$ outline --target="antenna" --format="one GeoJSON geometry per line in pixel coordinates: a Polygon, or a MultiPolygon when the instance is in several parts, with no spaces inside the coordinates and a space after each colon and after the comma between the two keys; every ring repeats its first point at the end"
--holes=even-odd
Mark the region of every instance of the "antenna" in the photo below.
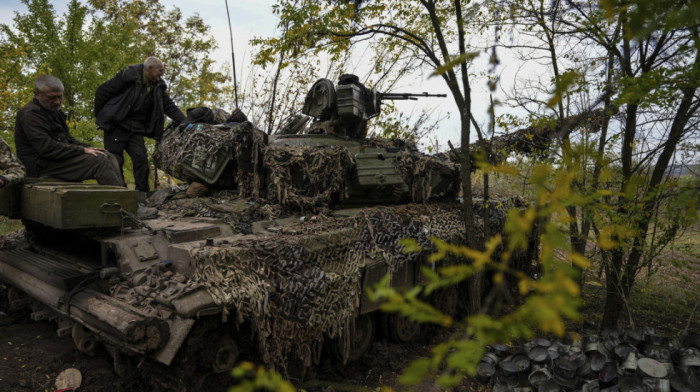
{"type": "Polygon", "coordinates": [[[225,0],[226,6],[230,36],[231,46],[232,61],[233,71],[234,89],[235,103],[235,108],[238,109],[239,108],[237,90],[236,68],[235,65],[235,58],[233,42],[233,38],[231,24],[229,9],[228,4],[228,0],[225,0]]]}

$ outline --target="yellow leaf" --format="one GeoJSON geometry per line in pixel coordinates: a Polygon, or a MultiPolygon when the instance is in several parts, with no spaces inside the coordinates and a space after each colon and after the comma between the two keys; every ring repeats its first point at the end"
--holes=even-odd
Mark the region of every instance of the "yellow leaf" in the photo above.
{"type": "Polygon", "coordinates": [[[431,72],[430,77],[440,75],[445,73],[449,70],[461,64],[469,61],[479,56],[479,51],[475,51],[471,52],[464,53],[449,60],[447,63],[440,66],[432,73],[431,72]]]}
{"type": "Polygon", "coordinates": [[[568,278],[564,278],[561,282],[564,288],[569,295],[573,297],[578,297],[580,294],[580,287],[572,280],[568,278]]]}
{"type": "Polygon", "coordinates": [[[590,263],[587,258],[580,254],[575,252],[572,252],[569,256],[570,259],[573,264],[581,269],[586,269],[590,268],[590,263]]]}
{"type": "Polygon", "coordinates": [[[525,279],[521,279],[518,284],[520,294],[523,296],[527,295],[529,291],[529,285],[527,280],[525,279]]]}

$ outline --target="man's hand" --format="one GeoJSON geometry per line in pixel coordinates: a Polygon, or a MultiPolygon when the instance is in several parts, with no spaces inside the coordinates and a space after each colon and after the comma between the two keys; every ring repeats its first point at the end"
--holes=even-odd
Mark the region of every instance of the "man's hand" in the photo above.
{"type": "Polygon", "coordinates": [[[5,183],[3,179],[0,177],[0,187],[4,187],[5,183]]]}
{"type": "Polygon", "coordinates": [[[109,152],[103,148],[89,147],[85,147],[84,149],[84,153],[87,154],[95,156],[104,156],[109,152]]]}

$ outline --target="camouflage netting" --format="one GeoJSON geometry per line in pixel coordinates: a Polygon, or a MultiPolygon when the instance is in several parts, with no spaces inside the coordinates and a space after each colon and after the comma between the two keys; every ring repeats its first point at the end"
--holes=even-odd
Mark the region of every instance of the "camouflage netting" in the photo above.
{"type": "MultiPolygon", "coordinates": [[[[268,172],[268,201],[275,203],[304,210],[339,202],[348,198],[348,188],[353,176],[352,171],[356,164],[352,152],[345,146],[276,146],[265,151],[264,165],[268,172]]],[[[396,201],[408,201],[417,202],[426,201],[435,196],[455,195],[459,176],[456,165],[423,154],[399,142],[370,140],[365,147],[379,147],[386,148],[388,152],[401,152],[398,167],[403,180],[410,187],[407,195],[401,194],[401,190],[397,188],[396,201]],[[452,184],[448,189],[437,192],[433,189],[432,181],[435,174],[453,179],[452,184]]]]}
{"type": "Polygon", "coordinates": [[[185,167],[203,168],[218,164],[214,160],[221,158],[222,151],[235,161],[235,179],[227,179],[231,181],[235,180],[242,196],[249,196],[258,197],[262,182],[261,179],[262,167],[260,166],[266,143],[266,135],[249,122],[237,123],[211,125],[205,124],[190,124],[171,129],[165,134],[155,153],[154,157],[169,175],[187,181],[198,181],[207,182],[187,171],[185,167]]]}
{"type": "MultiPolygon", "coordinates": [[[[191,251],[195,272],[188,282],[186,291],[204,288],[211,294],[217,304],[235,309],[237,321],[250,320],[256,333],[263,361],[267,364],[284,370],[288,358],[297,358],[307,364],[318,361],[324,334],[333,338],[340,337],[349,345],[349,329],[360,303],[362,269],[368,261],[383,262],[391,272],[410,262],[420,262],[433,249],[429,237],[436,236],[454,243],[464,243],[464,236],[461,207],[455,203],[426,205],[416,204],[366,209],[351,217],[331,217],[319,216],[302,224],[279,228],[278,233],[265,237],[249,236],[226,240],[211,246],[202,246],[191,251]],[[421,253],[403,254],[400,239],[414,238],[424,249],[421,253]]],[[[494,231],[502,232],[507,205],[492,214],[494,231]]]]}
{"type": "Polygon", "coordinates": [[[26,238],[25,239],[26,231],[24,227],[19,230],[12,232],[0,237],[0,249],[13,249],[21,246],[21,245],[25,244],[26,238]]]}
{"type": "MultiPolygon", "coordinates": [[[[354,174],[355,164],[354,152],[348,147],[337,145],[305,146],[267,146],[265,134],[248,122],[238,124],[219,125],[196,124],[183,125],[168,131],[157,149],[155,157],[170,175],[189,182],[200,182],[210,186],[232,188],[226,184],[226,171],[216,180],[194,173],[193,169],[217,167],[217,160],[233,157],[235,184],[241,197],[267,197],[270,203],[296,209],[317,211],[350,198],[348,190],[354,174]]],[[[399,153],[398,169],[404,182],[408,185],[408,191],[396,188],[396,201],[427,201],[435,196],[456,195],[458,168],[452,163],[422,154],[411,144],[401,141],[374,139],[361,140],[360,150],[367,148],[383,148],[389,153],[399,153]],[[454,179],[449,189],[434,189],[435,176],[454,179]]]]}
{"type": "Polygon", "coordinates": [[[273,203],[307,209],[318,206],[330,204],[334,199],[341,200],[346,197],[346,179],[350,177],[350,171],[354,164],[354,159],[346,148],[342,146],[296,146],[292,147],[277,147],[266,151],[264,164],[268,171],[268,200],[273,203]]]}

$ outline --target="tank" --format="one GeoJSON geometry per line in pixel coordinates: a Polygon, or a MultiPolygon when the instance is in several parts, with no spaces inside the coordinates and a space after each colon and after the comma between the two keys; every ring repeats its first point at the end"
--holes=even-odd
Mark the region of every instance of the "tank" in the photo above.
{"type": "MultiPolygon", "coordinates": [[[[390,286],[407,290],[422,282],[421,268],[437,268],[425,260],[433,249],[431,236],[454,243],[465,243],[461,204],[458,197],[459,169],[454,163],[423,154],[408,142],[366,138],[368,120],[379,112],[382,97],[346,75],[337,87],[324,78],[312,86],[301,114],[289,118],[277,133],[269,136],[250,123],[186,124],[167,131],[156,153],[162,168],[188,182],[152,193],[147,202],[159,212],[153,219],[141,219],[136,215],[138,194],[123,188],[32,179],[14,188],[0,188],[0,197],[7,207],[0,213],[24,220],[25,230],[2,238],[0,254],[0,278],[7,289],[5,304],[7,312],[28,309],[33,320],[55,320],[58,335],[71,335],[79,351],[90,353],[102,344],[113,358],[115,371],[124,378],[134,374],[136,367],[163,370],[164,380],[191,386],[202,375],[225,374],[243,359],[263,364],[298,382],[307,370],[327,355],[340,362],[360,359],[378,333],[402,343],[417,338],[421,327],[403,316],[378,312],[379,304],[369,300],[365,291],[388,276],[390,286]],[[412,237],[421,247],[420,252],[404,253],[401,240],[412,237]]],[[[455,286],[426,297],[447,314],[455,314],[462,293],[455,286]]],[[[513,199],[489,204],[491,232],[502,231],[507,209],[518,204],[513,199]]],[[[484,203],[475,203],[480,226],[484,203]]]]}

